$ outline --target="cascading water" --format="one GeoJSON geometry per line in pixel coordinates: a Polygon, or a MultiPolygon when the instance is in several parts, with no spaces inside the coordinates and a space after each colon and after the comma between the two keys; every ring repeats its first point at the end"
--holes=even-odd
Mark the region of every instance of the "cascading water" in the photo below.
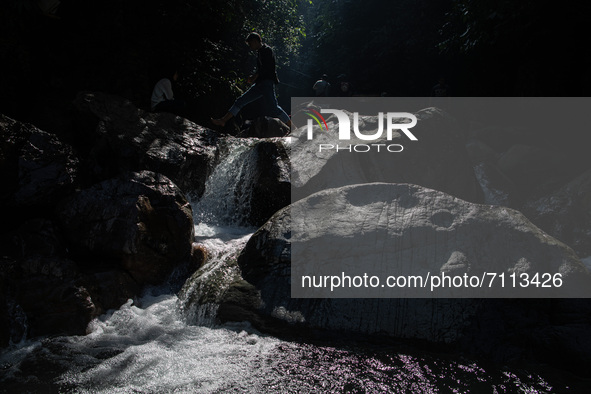
{"type": "Polygon", "coordinates": [[[234,277],[238,268],[232,263],[255,229],[244,226],[250,194],[248,180],[255,164],[251,151],[256,141],[229,139],[227,153],[208,180],[204,196],[193,205],[196,225],[196,241],[208,250],[209,260],[185,285],[180,297],[174,294],[162,294],[162,289],[155,289],[137,301],[129,301],[118,310],[109,312],[91,323],[88,335],[27,341],[0,353],[0,389],[9,392],[36,392],[41,391],[119,393],[201,392],[205,393],[238,392],[392,392],[396,393],[479,392],[509,393],[516,392],[540,393],[566,389],[566,384],[551,385],[541,376],[524,371],[483,367],[477,362],[427,355],[418,351],[403,352],[386,346],[338,343],[320,345],[286,341],[260,334],[247,323],[215,325],[215,295],[209,300],[200,299],[204,286],[216,286],[220,292],[234,277]]]}
{"type": "Polygon", "coordinates": [[[252,193],[252,184],[251,174],[255,172],[256,158],[252,155],[254,142],[248,139],[236,139],[229,137],[225,142],[227,152],[206,182],[204,195],[193,205],[196,227],[196,235],[198,239],[225,232],[220,230],[228,230],[234,232],[228,228],[244,225],[247,221],[252,193]]]}
{"type": "Polygon", "coordinates": [[[252,141],[245,139],[236,139],[230,138],[225,141],[227,152],[206,182],[205,193],[193,206],[195,229],[195,241],[203,246],[208,254],[207,262],[187,282],[181,292],[179,307],[188,324],[213,325],[218,306],[215,295],[220,296],[238,273],[238,267],[230,262],[235,260],[255,229],[243,226],[248,220],[252,186],[249,178],[255,169],[256,161],[252,154],[252,141]],[[214,294],[214,299],[200,299],[201,294],[214,294]],[[209,287],[210,291],[205,292],[205,287],[209,287]]]}

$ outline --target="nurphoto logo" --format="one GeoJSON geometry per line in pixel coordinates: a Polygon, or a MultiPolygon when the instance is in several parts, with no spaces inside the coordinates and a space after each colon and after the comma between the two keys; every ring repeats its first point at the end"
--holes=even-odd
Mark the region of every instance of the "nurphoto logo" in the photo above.
{"type": "MultiPolygon", "coordinates": [[[[351,141],[352,131],[357,139],[365,141],[377,141],[383,139],[384,127],[384,119],[386,122],[386,141],[392,141],[394,130],[399,130],[412,141],[418,141],[415,135],[409,130],[417,124],[417,119],[415,115],[405,112],[389,112],[385,114],[382,112],[378,112],[378,129],[367,134],[360,131],[359,122],[359,112],[353,112],[353,123],[345,111],[334,109],[321,109],[319,112],[309,107],[305,112],[312,118],[307,121],[307,139],[311,141],[314,137],[314,120],[321,129],[319,130],[328,132],[328,125],[322,114],[332,114],[336,116],[338,121],[338,141],[351,141]],[[402,123],[399,120],[410,120],[410,122],[402,123]]],[[[373,144],[356,144],[344,146],[337,144],[319,144],[319,151],[330,150],[356,152],[368,152],[374,150],[379,152],[383,148],[389,152],[402,152],[403,146],[398,144],[371,143],[373,144]]]]}

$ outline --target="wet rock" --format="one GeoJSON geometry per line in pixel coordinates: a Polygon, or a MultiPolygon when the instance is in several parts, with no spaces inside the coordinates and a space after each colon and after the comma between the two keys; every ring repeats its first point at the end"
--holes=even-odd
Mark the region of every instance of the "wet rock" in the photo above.
{"type": "Polygon", "coordinates": [[[0,280],[4,285],[0,292],[1,309],[5,309],[9,315],[7,321],[9,336],[9,340],[15,343],[23,339],[41,335],[80,335],[86,333],[86,326],[91,319],[97,316],[97,310],[87,289],[76,280],[80,276],[76,265],[73,261],[64,258],[35,256],[18,261],[10,261],[4,260],[0,280]]]}
{"type": "Polygon", "coordinates": [[[66,247],[60,231],[52,220],[44,218],[34,218],[24,222],[17,230],[12,238],[13,248],[18,250],[17,256],[25,258],[27,257],[38,256],[50,257],[63,256],[66,254],[66,247]]]}
{"type": "MultiPolygon", "coordinates": [[[[294,198],[299,199],[321,190],[348,185],[375,182],[402,183],[411,183],[439,190],[466,200],[476,202],[484,201],[482,192],[474,174],[472,165],[466,151],[464,137],[461,133],[459,125],[441,110],[434,108],[427,108],[415,114],[419,120],[417,126],[411,130],[419,141],[411,141],[399,131],[394,131],[392,140],[381,139],[374,141],[363,141],[352,135],[349,141],[339,141],[336,117],[331,116],[326,119],[329,128],[328,132],[317,133],[311,144],[307,139],[307,127],[301,127],[292,131],[291,137],[292,181],[294,188],[294,198]],[[383,145],[378,153],[376,147],[366,153],[350,151],[346,149],[349,145],[367,145],[371,143],[383,145]],[[319,144],[345,146],[338,151],[334,149],[319,151],[319,144]],[[403,151],[396,153],[387,151],[386,146],[396,144],[403,146],[403,151]]],[[[378,118],[369,116],[360,118],[359,130],[376,130],[378,118]]]]}
{"type": "Polygon", "coordinates": [[[59,210],[59,215],[65,234],[74,254],[80,256],[91,256],[108,261],[126,270],[140,285],[161,283],[174,268],[189,259],[194,232],[191,208],[181,190],[165,176],[147,171],[137,173],[129,173],[101,183],[80,192],[65,202],[59,210]]]}
{"type": "Polygon", "coordinates": [[[208,256],[207,249],[202,245],[193,242],[191,253],[191,264],[194,272],[195,271],[203,266],[207,260],[208,256]]]}
{"type": "Polygon", "coordinates": [[[30,275],[20,281],[15,298],[27,317],[28,337],[43,335],[84,335],[86,331],[86,326],[97,314],[97,310],[87,289],[82,286],[78,286],[50,275],[30,275]]]}
{"type": "Polygon", "coordinates": [[[126,271],[112,267],[101,267],[107,271],[80,270],[80,264],[69,259],[57,256],[46,257],[36,254],[17,261],[3,261],[0,273],[0,310],[5,312],[0,320],[0,346],[6,346],[10,342],[15,343],[41,335],[84,335],[89,321],[110,309],[118,308],[129,299],[137,296],[142,289],[126,271]]]}
{"type": "Polygon", "coordinates": [[[251,195],[249,222],[256,226],[260,226],[266,222],[272,215],[280,209],[290,204],[291,198],[290,165],[289,157],[284,145],[280,139],[273,140],[265,140],[256,144],[251,155],[255,155],[256,165],[256,169],[251,178],[252,196],[251,195]]]}
{"type": "Polygon", "coordinates": [[[14,257],[4,257],[0,263],[0,310],[4,312],[0,321],[0,345],[3,346],[39,335],[84,335],[86,326],[93,318],[109,309],[116,308],[140,293],[141,287],[128,273],[106,261],[101,261],[91,257],[91,262],[74,261],[68,257],[67,245],[59,228],[53,221],[43,218],[36,218],[25,221],[18,229],[8,235],[11,245],[2,251],[14,257]]]}
{"type": "Polygon", "coordinates": [[[207,258],[203,265],[192,274],[179,292],[179,308],[188,322],[195,324],[215,324],[218,306],[231,283],[241,279],[237,259],[238,255],[248,240],[248,235],[245,236],[228,244],[224,250],[212,248],[206,252],[207,258]]]}
{"type": "Polygon", "coordinates": [[[483,192],[484,197],[484,201],[486,204],[507,206],[514,206],[513,202],[516,188],[513,182],[502,173],[495,164],[487,161],[475,164],[474,168],[474,172],[479,182],[483,192]]]}
{"type": "Polygon", "coordinates": [[[543,197],[529,201],[524,205],[523,212],[530,220],[542,229],[573,248],[581,258],[591,257],[591,169],[584,173],[558,190],[543,197]]]}
{"type": "Polygon", "coordinates": [[[253,137],[258,138],[262,138],[283,137],[289,134],[290,130],[288,126],[278,119],[269,117],[259,117],[252,122],[249,127],[239,133],[237,136],[241,138],[248,138],[253,137]]]}
{"type": "MultiPolygon", "coordinates": [[[[230,152],[223,155],[208,184],[208,189],[199,202],[197,210],[201,207],[210,215],[203,219],[213,223],[226,224],[231,223],[243,226],[260,226],[273,215],[276,211],[290,203],[291,184],[290,179],[290,164],[285,139],[280,138],[260,139],[241,139],[227,136],[223,141],[226,149],[230,152]]],[[[200,212],[196,211],[198,218],[200,212]]]]}
{"type": "Polygon", "coordinates": [[[130,299],[136,298],[140,293],[142,288],[127,272],[121,269],[111,268],[110,270],[99,272],[90,272],[84,274],[76,281],[87,289],[97,310],[97,315],[102,314],[111,309],[117,309],[130,299]]]}
{"type": "Polygon", "coordinates": [[[79,161],[71,147],[59,140],[57,136],[45,132],[32,125],[15,121],[0,114],[0,138],[2,142],[0,146],[0,175],[3,180],[2,192],[0,192],[0,201],[4,206],[13,207],[51,207],[73,190],[76,184],[79,161]]]}
{"type": "Polygon", "coordinates": [[[148,170],[160,173],[168,177],[186,193],[194,193],[199,196],[203,193],[205,182],[217,158],[217,134],[211,130],[195,124],[186,119],[167,113],[148,113],[137,108],[129,101],[117,96],[100,93],[81,92],[74,101],[74,106],[82,114],[80,124],[85,125],[82,131],[96,140],[89,154],[89,163],[93,174],[101,180],[115,176],[124,171],[148,170]]]}
{"type": "MultiPolygon", "coordinates": [[[[307,207],[302,212],[314,212],[314,217],[306,218],[306,240],[325,234],[333,234],[328,253],[345,264],[342,254],[357,256],[378,248],[377,260],[387,245],[393,245],[396,256],[382,255],[391,272],[422,274],[426,272],[468,273],[476,275],[486,272],[561,272],[571,284],[588,290],[589,274],[571,249],[542,232],[518,212],[505,208],[472,204],[439,192],[412,185],[370,184],[333,189],[310,196],[279,212],[253,235],[237,260],[242,273],[223,294],[217,316],[224,320],[248,319],[263,329],[279,331],[317,329],[368,335],[420,339],[438,343],[454,343],[466,349],[482,343],[489,343],[488,354],[504,360],[530,352],[526,345],[541,339],[530,338],[532,327],[548,321],[543,318],[519,318],[532,304],[531,299],[523,302],[466,298],[411,299],[405,298],[361,299],[291,298],[291,265],[292,229],[303,221],[293,222],[290,213],[299,207],[307,207]],[[320,216],[316,206],[323,201],[331,206],[330,215],[320,216]],[[495,333],[478,334],[485,319],[495,333]],[[361,225],[350,217],[364,218],[361,225]]],[[[540,300],[535,300],[536,312],[544,316],[548,314],[540,300]]],[[[346,289],[350,297],[355,297],[352,289],[346,289]]],[[[322,274],[322,267],[317,267],[315,274],[322,274]]]]}

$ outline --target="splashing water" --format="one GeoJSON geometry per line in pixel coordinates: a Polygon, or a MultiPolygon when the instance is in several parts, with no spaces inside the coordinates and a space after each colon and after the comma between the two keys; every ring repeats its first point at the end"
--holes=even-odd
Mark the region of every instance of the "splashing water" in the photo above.
{"type": "Polygon", "coordinates": [[[179,307],[187,323],[213,327],[217,315],[218,303],[224,291],[239,275],[239,267],[234,263],[255,229],[250,228],[208,226],[202,223],[196,227],[196,237],[208,252],[208,262],[196,272],[186,283],[180,294],[179,307]],[[208,299],[201,298],[207,293],[208,299]],[[204,233],[209,235],[204,237],[204,233]]]}
{"type": "MultiPolygon", "coordinates": [[[[393,347],[343,343],[315,344],[282,340],[259,333],[247,323],[215,325],[216,302],[203,303],[169,294],[153,295],[149,294],[134,302],[130,300],[118,310],[110,312],[91,322],[87,336],[74,336],[22,342],[0,353],[0,391],[15,392],[131,393],[185,393],[342,392],[437,393],[462,393],[475,392],[498,393],[539,393],[571,391],[566,384],[550,384],[538,374],[506,368],[489,368],[473,361],[457,360],[447,356],[426,355],[417,351],[403,352],[393,347]]],[[[237,267],[231,264],[248,240],[254,229],[242,226],[250,191],[243,189],[253,164],[249,142],[234,142],[208,181],[204,196],[194,204],[196,241],[208,249],[209,261],[198,271],[200,280],[191,280],[189,293],[200,295],[200,286],[215,285],[222,289],[236,274],[237,267]]]]}
{"type": "Polygon", "coordinates": [[[252,183],[250,178],[255,171],[256,157],[252,148],[253,142],[247,139],[228,139],[227,152],[206,182],[204,194],[198,202],[193,205],[195,223],[205,223],[216,226],[239,226],[244,224],[249,212],[250,202],[252,195],[252,183]]]}
{"type": "Polygon", "coordinates": [[[63,337],[37,343],[3,354],[0,358],[0,364],[12,372],[0,379],[1,386],[9,391],[49,391],[84,393],[126,393],[197,392],[201,393],[332,392],[445,393],[485,392],[490,393],[537,393],[562,392],[567,387],[551,385],[538,375],[519,370],[489,369],[468,360],[458,360],[421,354],[403,354],[386,346],[338,346],[289,342],[260,334],[245,323],[229,324],[213,328],[188,325],[175,309],[177,299],[173,294],[146,298],[136,305],[131,302],[93,322],[91,334],[81,337],[63,337]]]}

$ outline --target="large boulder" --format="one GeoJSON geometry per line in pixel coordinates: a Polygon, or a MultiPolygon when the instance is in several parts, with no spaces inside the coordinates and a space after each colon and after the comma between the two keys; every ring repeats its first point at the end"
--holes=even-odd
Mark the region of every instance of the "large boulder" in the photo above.
{"type": "Polygon", "coordinates": [[[98,315],[99,311],[93,301],[89,292],[77,279],[80,274],[75,263],[69,259],[34,257],[22,261],[17,272],[11,279],[15,281],[13,291],[11,292],[13,305],[21,309],[26,319],[26,337],[33,337],[41,335],[82,335],[86,333],[86,327],[90,320],[98,315]]]}
{"type": "Polygon", "coordinates": [[[255,170],[250,176],[250,181],[248,187],[252,187],[252,193],[250,201],[249,223],[258,227],[262,225],[280,209],[290,204],[291,199],[290,164],[288,153],[281,139],[270,139],[268,140],[262,140],[254,146],[251,154],[256,162],[255,170]]]}
{"type": "Polygon", "coordinates": [[[189,259],[191,254],[194,231],[191,206],[179,188],[165,176],[147,171],[136,173],[128,173],[116,178],[108,180],[82,191],[65,201],[59,210],[59,216],[68,242],[75,256],[92,257],[109,261],[126,270],[139,284],[156,284],[162,282],[173,269],[189,259]]]}
{"type": "MultiPolygon", "coordinates": [[[[442,111],[436,108],[428,108],[415,113],[419,123],[411,130],[419,141],[410,141],[402,132],[394,131],[392,140],[386,140],[383,132],[383,138],[370,143],[383,145],[379,152],[375,146],[370,152],[351,152],[346,149],[349,145],[367,145],[371,142],[358,139],[354,134],[346,143],[338,140],[338,123],[334,114],[326,118],[328,131],[316,133],[312,141],[307,140],[307,126],[293,130],[291,136],[292,143],[291,147],[293,198],[298,199],[324,189],[371,182],[410,183],[436,189],[469,201],[478,202],[483,201],[482,191],[477,181],[465,147],[464,138],[457,123],[442,111]],[[403,145],[403,151],[396,153],[387,151],[385,145],[403,145]],[[319,151],[319,144],[342,146],[340,150],[332,149],[319,151]]],[[[377,116],[360,116],[360,130],[375,130],[378,122],[377,116]]]]}
{"type": "MultiPolygon", "coordinates": [[[[241,273],[225,291],[215,288],[216,294],[209,297],[220,304],[216,314],[220,320],[248,320],[261,329],[276,332],[289,330],[316,329],[367,335],[420,339],[440,343],[456,343],[467,349],[478,347],[477,351],[497,352],[499,344],[510,342],[522,352],[533,343],[549,343],[552,330],[536,326],[547,319],[531,318],[528,308],[535,307],[535,314],[549,315],[540,300],[507,301],[466,298],[454,299],[445,298],[435,299],[372,298],[356,299],[330,298],[291,298],[291,255],[293,234],[305,232],[306,240],[332,233],[331,242],[325,247],[344,263],[343,253],[356,256],[367,254],[372,245],[380,251],[374,256],[390,262],[389,272],[439,273],[480,275],[483,271],[501,273],[561,272],[569,292],[580,285],[586,290],[591,282],[589,274],[571,249],[542,232],[518,212],[505,208],[473,204],[436,191],[412,185],[396,184],[367,184],[328,190],[308,197],[279,212],[252,236],[237,261],[241,273]],[[479,333],[481,323],[496,328],[489,340],[479,333]],[[292,220],[294,210],[312,216],[292,220]],[[528,338],[534,328],[542,337],[528,338]],[[490,344],[486,349],[476,345],[484,342],[490,344]],[[323,209],[331,214],[318,216],[323,209]],[[306,229],[296,228],[304,222],[306,229]]],[[[568,317],[565,324],[582,318],[587,312],[582,310],[577,315],[568,317]]],[[[497,297],[512,296],[511,289],[505,289],[497,297]]],[[[346,289],[350,297],[355,297],[354,289],[346,289]]],[[[536,293],[534,288],[532,294],[539,296],[556,293],[536,293]]],[[[208,300],[206,288],[200,297],[208,300]]],[[[319,274],[323,267],[315,267],[319,274]]]]}
{"type": "Polygon", "coordinates": [[[45,208],[52,207],[62,198],[74,190],[77,180],[79,161],[71,146],[64,143],[56,136],[45,132],[32,125],[16,121],[5,116],[0,115],[0,173],[3,180],[2,192],[0,192],[0,202],[5,208],[10,207],[22,208],[27,207],[45,208]]]}
{"type": "Polygon", "coordinates": [[[584,173],[561,188],[552,193],[540,198],[528,201],[523,208],[523,212],[531,221],[554,237],[571,246],[582,259],[591,256],[591,169],[584,173]]]}
{"type": "Polygon", "coordinates": [[[82,263],[68,258],[67,246],[58,226],[50,220],[42,218],[34,218],[25,222],[8,236],[12,245],[8,246],[2,251],[14,257],[4,257],[0,262],[0,309],[3,313],[0,319],[0,346],[6,346],[9,342],[17,343],[24,339],[42,335],[82,335],[86,333],[86,325],[94,318],[110,309],[117,308],[129,299],[137,296],[141,289],[138,283],[124,270],[113,266],[112,262],[105,261],[92,264],[82,263]]]}
{"type": "Polygon", "coordinates": [[[111,267],[102,267],[103,271],[92,272],[88,270],[81,270],[78,263],[66,258],[56,256],[48,257],[37,255],[24,258],[17,261],[3,260],[1,264],[0,279],[2,286],[0,293],[0,310],[6,311],[0,322],[0,346],[6,346],[9,342],[17,343],[24,339],[42,335],[84,335],[88,324],[92,319],[110,309],[118,308],[129,299],[139,295],[140,287],[124,270],[111,267]]]}
{"type": "Polygon", "coordinates": [[[17,343],[24,339],[40,335],[81,335],[86,333],[86,326],[92,318],[96,317],[99,311],[86,288],[78,281],[80,273],[75,263],[68,259],[56,256],[48,257],[37,255],[31,255],[18,260],[4,257],[0,263],[0,310],[5,310],[5,321],[0,321],[0,344],[5,345],[10,342],[17,343]]]}
{"type": "Polygon", "coordinates": [[[137,108],[129,101],[117,96],[101,93],[82,92],[78,94],[73,105],[81,114],[81,132],[89,134],[89,138],[96,139],[89,154],[89,163],[93,174],[97,177],[103,179],[112,177],[124,171],[150,170],[167,176],[185,192],[200,195],[204,192],[205,182],[217,158],[217,134],[211,130],[195,124],[188,120],[169,113],[148,113],[137,108]]]}

